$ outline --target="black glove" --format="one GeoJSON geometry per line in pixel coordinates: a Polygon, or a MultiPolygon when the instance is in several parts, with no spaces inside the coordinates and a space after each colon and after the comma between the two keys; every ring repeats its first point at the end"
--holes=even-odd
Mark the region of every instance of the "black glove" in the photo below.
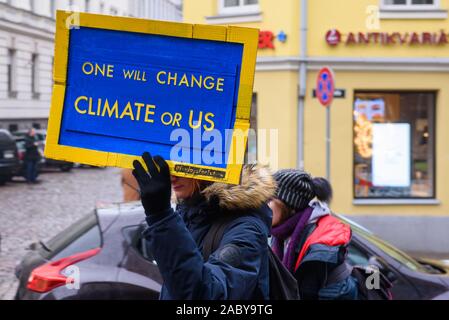
{"type": "Polygon", "coordinates": [[[161,156],[152,157],[147,151],[142,157],[148,169],[148,172],[145,170],[140,162],[136,160],[133,164],[134,167],[133,174],[137,181],[140,187],[141,200],[144,208],[147,215],[153,215],[161,213],[167,210],[171,207],[171,183],[169,167],[166,161],[161,156]]]}

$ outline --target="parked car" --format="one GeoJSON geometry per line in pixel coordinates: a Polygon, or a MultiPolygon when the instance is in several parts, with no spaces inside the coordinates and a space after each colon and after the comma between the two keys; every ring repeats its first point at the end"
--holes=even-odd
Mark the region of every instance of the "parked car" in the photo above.
{"type": "MultiPolygon", "coordinates": [[[[162,283],[162,279],[156,264],[142,236],[145,225],[143,207],[138,203],[116,205],[97,210],[48,241],[33,245],[30,251],[16,269],[16,275],[21,282],[16,295],[16,300],[105,299],[157,299],[162,283]],[[68,288],[66,284],[70,278],[79,279],[79,287],[68,288]]],[[[352,226],[354,232],[349,251],[349,259],[352,264],[373,265],[379,266],[392,282],[394,286],[392,290],[394,299],[449,299],[449,268],[435,261],[417,260],[402,252],[346,218],[338,217],[352,226]]]]}
{"type": "Polygon", "coordinates": [[[18,152],[16,144],[11,134],[6,130],[0,130],[0,186],[13,178],[17,173],[20,169],[20,162],[18,156],[18,152]]]}
{"type": "MultiPolygon", "coordinates": [[[[42,165],[43,167],[58,168],[63,172],[69,172],[74,168],[74,164],[70,162],[56,160],[47,158],[43,158],[42,165]]],[[[36,129],[36,133],[35,137],[39,145],[38,146],[43,155],[44,153],[45,145],[46,141],[46,137],[47,133],[46,130],[36,129]]],[[[13,133],[18,139],[24,139],[28,134],[28,130],[20,130],[13,133]]]]}

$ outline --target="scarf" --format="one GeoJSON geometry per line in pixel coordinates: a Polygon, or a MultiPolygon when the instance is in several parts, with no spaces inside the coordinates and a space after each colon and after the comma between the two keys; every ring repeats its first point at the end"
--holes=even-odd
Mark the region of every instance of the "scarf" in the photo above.
{"type": "Polygon", "coordinates": [[[272,234],[273,238],[272,247],[273,251],[283,263],[288,270],[293,273],[294,271],[296,254],[295,253],[299,243],[301,234],[308,222],[313,212],[313,207],[308,207],[305,209],[295,214],[278,226],[272,228],[272,234]],[[284,241],[290,237],[290,240],[287,249],[284,255],[284,241]]]}

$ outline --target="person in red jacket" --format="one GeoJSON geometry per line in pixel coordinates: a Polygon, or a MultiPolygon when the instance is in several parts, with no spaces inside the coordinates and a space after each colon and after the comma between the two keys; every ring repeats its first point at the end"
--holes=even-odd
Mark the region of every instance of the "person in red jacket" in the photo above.
{"type": "Polygon", "coordinates": [[[292,169],[279,171],[274,175],[278,186],[276,197],[270,201],[269,205],[273,212],[272,247],[274,252],[297,279],[301,298],[307,300],[353,300],[358,299],[358,284],[356,279],[351,276],[351,268],[346,262],[347,248],[351,238],[351,228],[333,216],[328,206],[332,197],[332,189],[329,182],[323,178],[312,178],[308,173],[292,169]]]}

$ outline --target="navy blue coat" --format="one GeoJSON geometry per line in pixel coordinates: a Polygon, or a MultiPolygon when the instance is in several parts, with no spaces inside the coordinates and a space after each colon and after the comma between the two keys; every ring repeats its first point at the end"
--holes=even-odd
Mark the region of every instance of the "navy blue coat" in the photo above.
{"type": "Polygon", "coordinates": [[[268,171],[263,168],[248,167],[244,169],[241,185],[236,186],[214,183],[203,191],[201,195],[178,206],[176,211],[171,209],[164,213],[147,218],[148,226],[144,234],[162,275],[164,282],[160,298],[166,300],[265,300],[269,298],[269,278],[267,241],[271,228],[272,214],[266,203],[275,193],[275,185],[268,171]],[[228,226],[218,249],[209,257],[208,261],[203,261],[202,251],[204,239],[214,220],[221,214],[239,215],[228,226]]]}

